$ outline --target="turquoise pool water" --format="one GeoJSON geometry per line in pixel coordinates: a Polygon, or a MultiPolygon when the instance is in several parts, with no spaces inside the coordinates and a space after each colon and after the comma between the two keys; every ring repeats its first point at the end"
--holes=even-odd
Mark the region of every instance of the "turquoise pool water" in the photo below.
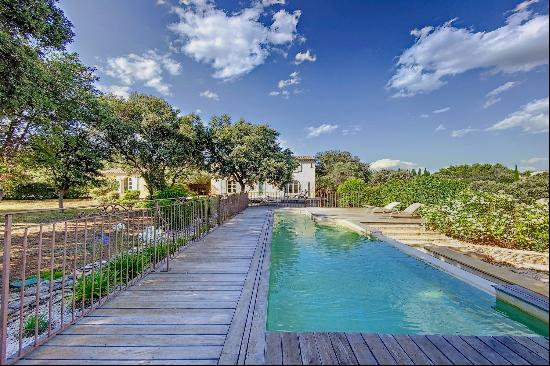
{"type": "Polygon", "coordinates": [[[399,334],[492,335],[548,335],[548,325],[504,303],[496,302],[494,297],[422,262],[381,241],[372,240],[344,228],[316,223],[306,215],[286,213],[276,213],[273,236],[268,307],[268,330],[289,331],[324,331],[369,332],[399,334]]]}

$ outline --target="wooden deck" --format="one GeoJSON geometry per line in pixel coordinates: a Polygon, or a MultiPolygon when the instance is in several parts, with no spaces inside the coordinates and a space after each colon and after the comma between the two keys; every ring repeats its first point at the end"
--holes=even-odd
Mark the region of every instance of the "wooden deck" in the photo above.
{"type": "MultiPolygon", "coordinates": [[[[170,263],[170,271],[149,274],[142,281],[105,304],[21,360],[19,364],[218,364],[221,356],[223,362],[236,363],[240,354],[241,342],[246,350],[249,344],[241,341],[251,333],[247,321],[251,322],[252,318],[248,313],[252,300],[257,293],[260,265],[267,235],[271,233],[270,213],[265,208],[249,208],[186,249],[170,263]]],[[[264,337],[263,333],[257,335],[255,330],[252,337],[264,337]]]]}
{"type": "Polygon", "coordinates": [[[350,333],[304,333],[266,332],[266,322],[271,246],[272,213],[264,207],[248,209],[184,250],[171,263],[169,272],[151,273],[134,286],[105,304],[21,360],[20,364],[282,364],[548,364],[548,337],[482,337],[385,335],[350,333]]]}
{"type": "Polygon", "coordinates": [[[388,335],[349,333],[313,333],[267,332],[266,363],[276,365],[313,365],[320,364],[337,365],[354,365],[358,364],[373,365],[409,365],[413,364],[424,365],[492,365],[547,365],[549,360],[548,339],[541,337],[494,337],[450,336],[424,336],[388,335]]]}

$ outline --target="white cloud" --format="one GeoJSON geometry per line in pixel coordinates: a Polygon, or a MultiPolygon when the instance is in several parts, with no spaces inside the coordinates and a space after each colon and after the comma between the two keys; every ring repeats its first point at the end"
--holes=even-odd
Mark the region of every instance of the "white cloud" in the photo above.
{"type": "Polygon", "coordinates": [[[433,114],[437,114],[444,113],[450,110],[452,108],[448,107],[444,107],[446,108],[443,108],[432,111],[433,114]]]}
{"type": "Polygon", "coordinates": [[[163,75],[165,71],[171,75],[179,75],[181,71],[181,65],[168,55],[158,55],[154,50],[150,50],[141,55],[134,54],[132,53],[126,56],[115,57],[107,59],[106,64],[103,70],[106,74],[120,81],[123,85],[127,87],[132,85],[138,81],[164,95],[170,95],[170,85],[163,80],[163,75]]]}
{"type": "Polygon", "coordinates": [[[314,62],[317,60],[317,56],[310,52],[310,50],[305,51],[307,52],[300,52],[295,55],[295,62],[296,64],[300,64],[305,61],[314,62]]]}
{"type": "Polygon", "coordinates": [[[296,29],[301,13],[298,9],[291,13],[281,9],[272,15],[272,22],[270,26],[264,25],[259,19],[266,13],[265,8],[274,4],[284,4],[284,1],[271,0],[253,3],[250,7],[235,13],[230,14],[218,8],[209,0],[183,2],[183,6],[173,6],[172,11],[178,15],[179,21],[169,25],[169,29],[177,35],[178,42],[182,42],[181,51],[198,62],[209,64],[215,69],[213,77],[223,79],[234,79],[246,74],[265,62],[271,51],[278,46],[292,43],[297,37],[296,29]]]}
{"type": "Polygon", "coordinates": [[[507,19],[505,25],[492,31],[476,32],[470,28],[458,28],[453,25],[454,19],[438,27],[425,27],[420,30],[414,30],[410,33],[416,38],[414,45],[403,52],[398,59],[396,72],[387,84],[387,88],[397,92],[393,95],[397,97],[411,96],[422,93],[428,93],[443,86],[447,78],[470,70],[483,69],[496,73],[500,72],[509,73],[521,71],[528,71],[538,66],[548,64],[549,15],[533,14],[528,8],[532,2],[526,2],[525,5],[518,6],[507,19]]]}
{"type": "Polygon", "coordinates": [[[284,80],[280,80],[278,83],[278,88],[282,89],[286,88],[290,86],[299,84],[301,81],[301,79],[299,75],[299,72],[295,71],[296,72],[291,73],[289,79],[284,80]]]}
{"type": "Polygon", "coordinates": [[[217,101],[219,101],[220,100],[219,95],[209,90],[207,90],[205,91],[200,93],[200,96],[217,101]]]}
{"type": "Polygon", "coordinates": [[[335,124],[322,124],[319,126],[315,127],[311,126],[306,128],[308,132],[307,136],[308,138],[317,137],[324,134],[329,134],[336,130],[339,126],[335,124]]]}
{"type": "Polygon", "coordinates": [[[520,82],[514,81],[509,81],[487,93],[486,98],[487,98],[483,108],[487,108],[499,102],[501,99],[499,95],[507,91],[520,84],[520,82]]]}
{"type": "Polygon", "coordinates": [[[107,85],[97,84],[97,87],[101,92],[106,93],[112,94],[123,98],[126,99],[129,97],[130,91],[130,87],[126,86],[116,85],[107,85]]]}
{"type": "Polygon", "coordinates": [[[518,4],[514,10],[516,12],[520,12],[524,11],[531,5],[540,1],[538,0],[526,0],[519,4],[518,4]]]}
{"type": "Polygon", "coordinates": [[[442,124],[441,124],[437,126],[435,130],[435,132],[438,132],[446,130],[446,127],[442,124]]]}
{"type": "Polygon", "coordinates": [[[268,94],[271,96],[277,96],[281,94],[279,91],[272,91],[268,94]]]}
{"type": "Polygon", "coordinates": [[[375,161],[370,164],[370,168],[373,170],[392,169],[410,169],[418,167],[418,164],[411,162],[386,158],[375,161]]]}
{"type": "Polygon", "coordinates": [[[548,157],[533,157],[525,160],[521,160],[521,163],[526,164],[535,165],[539,164],[548,163],[548,157]]]}
{"type": "Polygon", "coordinates": [[[463,136],[479,131],[478,129],[474,129],[470,127],[468,127],[468,128],[456,130],[454,130],[451,132],[451,136],[455,138],[463,137],[463,136]]]}
{"type": "Polygon", "coordinates": [[[514,128],[521,128],[523,132],[532,134],[543,133],[547,133],[549,130],[549,97],[541,99],[535,100],[523,106],[520,110],[510,114],[504,119],[487,129],[489,131],[496,131],[514,128]]]}
{"type": "Polygon", "coordinates": [[[355,135],[358,134],[361,130],[361,126],[357,125],[353,125],[351,126],[347,127],[349,128],[342,129],[342,135],[345,136],[355,135]]]}
{"type": "Polygon", "coordinates": [[[429,118],[429,115],[425,113],[423,114],[421,114],[420,117],[423,118],[429,118]]]}

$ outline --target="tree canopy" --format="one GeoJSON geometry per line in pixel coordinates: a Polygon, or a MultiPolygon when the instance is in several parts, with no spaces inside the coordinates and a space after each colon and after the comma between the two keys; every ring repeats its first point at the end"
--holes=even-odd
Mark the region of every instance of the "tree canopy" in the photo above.
{"type": "Polygon", "coordinates": [[[264,124],[254,124],[241,120],[232,124],[230,117],[226,115],[211,118],[208,130],[209,143],[208,154],[208,162],[210,170],[218,177],[234,179],[240,186],[241,190],[245,190],[246,186],[252,187],[256,182],[266,182],[280,187],[292,180],[292,174],[298,165],[297,161],[293,158],[292,153],[289,149],[283,149],[279,144],[277,139],[279,135],[277,131],[264,124]]]}
{"type": "Polygon", "coordinates": [[[338,186],[349,178],[357,178],[368,182],[370,175],[369,164],[362,162],[359,157],[353,155],[348,151],[330,150],[316,154],[316,186],[318,190],[336,190],[338,186]]]}
{"type": "Polygon", "coordinates": [[[179,111],[175,109],[162,98],[134,93],[126,100],[113,96],[106,96],[104,99],[111,113],[111,117],[104,120],[101,126],[101,130],[106,140],[118,156],[118,161],[129,170],[139,172],[144,179],[150,194],[163,190],[174,184],[178,178],[182,176],[187,169],[194,167],[202,167],[204,163],[205,137],[205,131],[197,115],[180,116],[179,111]]]}
{"type": "Polygon", "coordinates": [[[440,169],[436,174],[441,177],[453,179],[459,179],[467,181],[492,181],[502,183],[510,183],[515,181],[518,179],[517,174],[515,174],[513,170],[501,164],[478,164],[451,166],[447,168],[440,169]]]}

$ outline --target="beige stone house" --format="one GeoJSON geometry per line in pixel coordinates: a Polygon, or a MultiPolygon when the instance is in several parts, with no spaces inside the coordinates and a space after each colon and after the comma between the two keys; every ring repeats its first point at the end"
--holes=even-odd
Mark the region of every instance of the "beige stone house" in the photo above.
{"type": "MultiPolygon", "coordinates": [[[[255,196],[272,196],[272,195],[293,197],[297,196],[315,198],[315,159],[311,156],[295,156],[299,163],[298,167],[293,174],[293,181],[281,189],[270,184],[261,182],[255,183],[253,188],[247,187],[246,191],[251,193],[255,196]]],[[[214,194],[228,194],[240,192],[240,186],[235,180],[227,179],[212,179],[210,192],[214,194]]]]}

